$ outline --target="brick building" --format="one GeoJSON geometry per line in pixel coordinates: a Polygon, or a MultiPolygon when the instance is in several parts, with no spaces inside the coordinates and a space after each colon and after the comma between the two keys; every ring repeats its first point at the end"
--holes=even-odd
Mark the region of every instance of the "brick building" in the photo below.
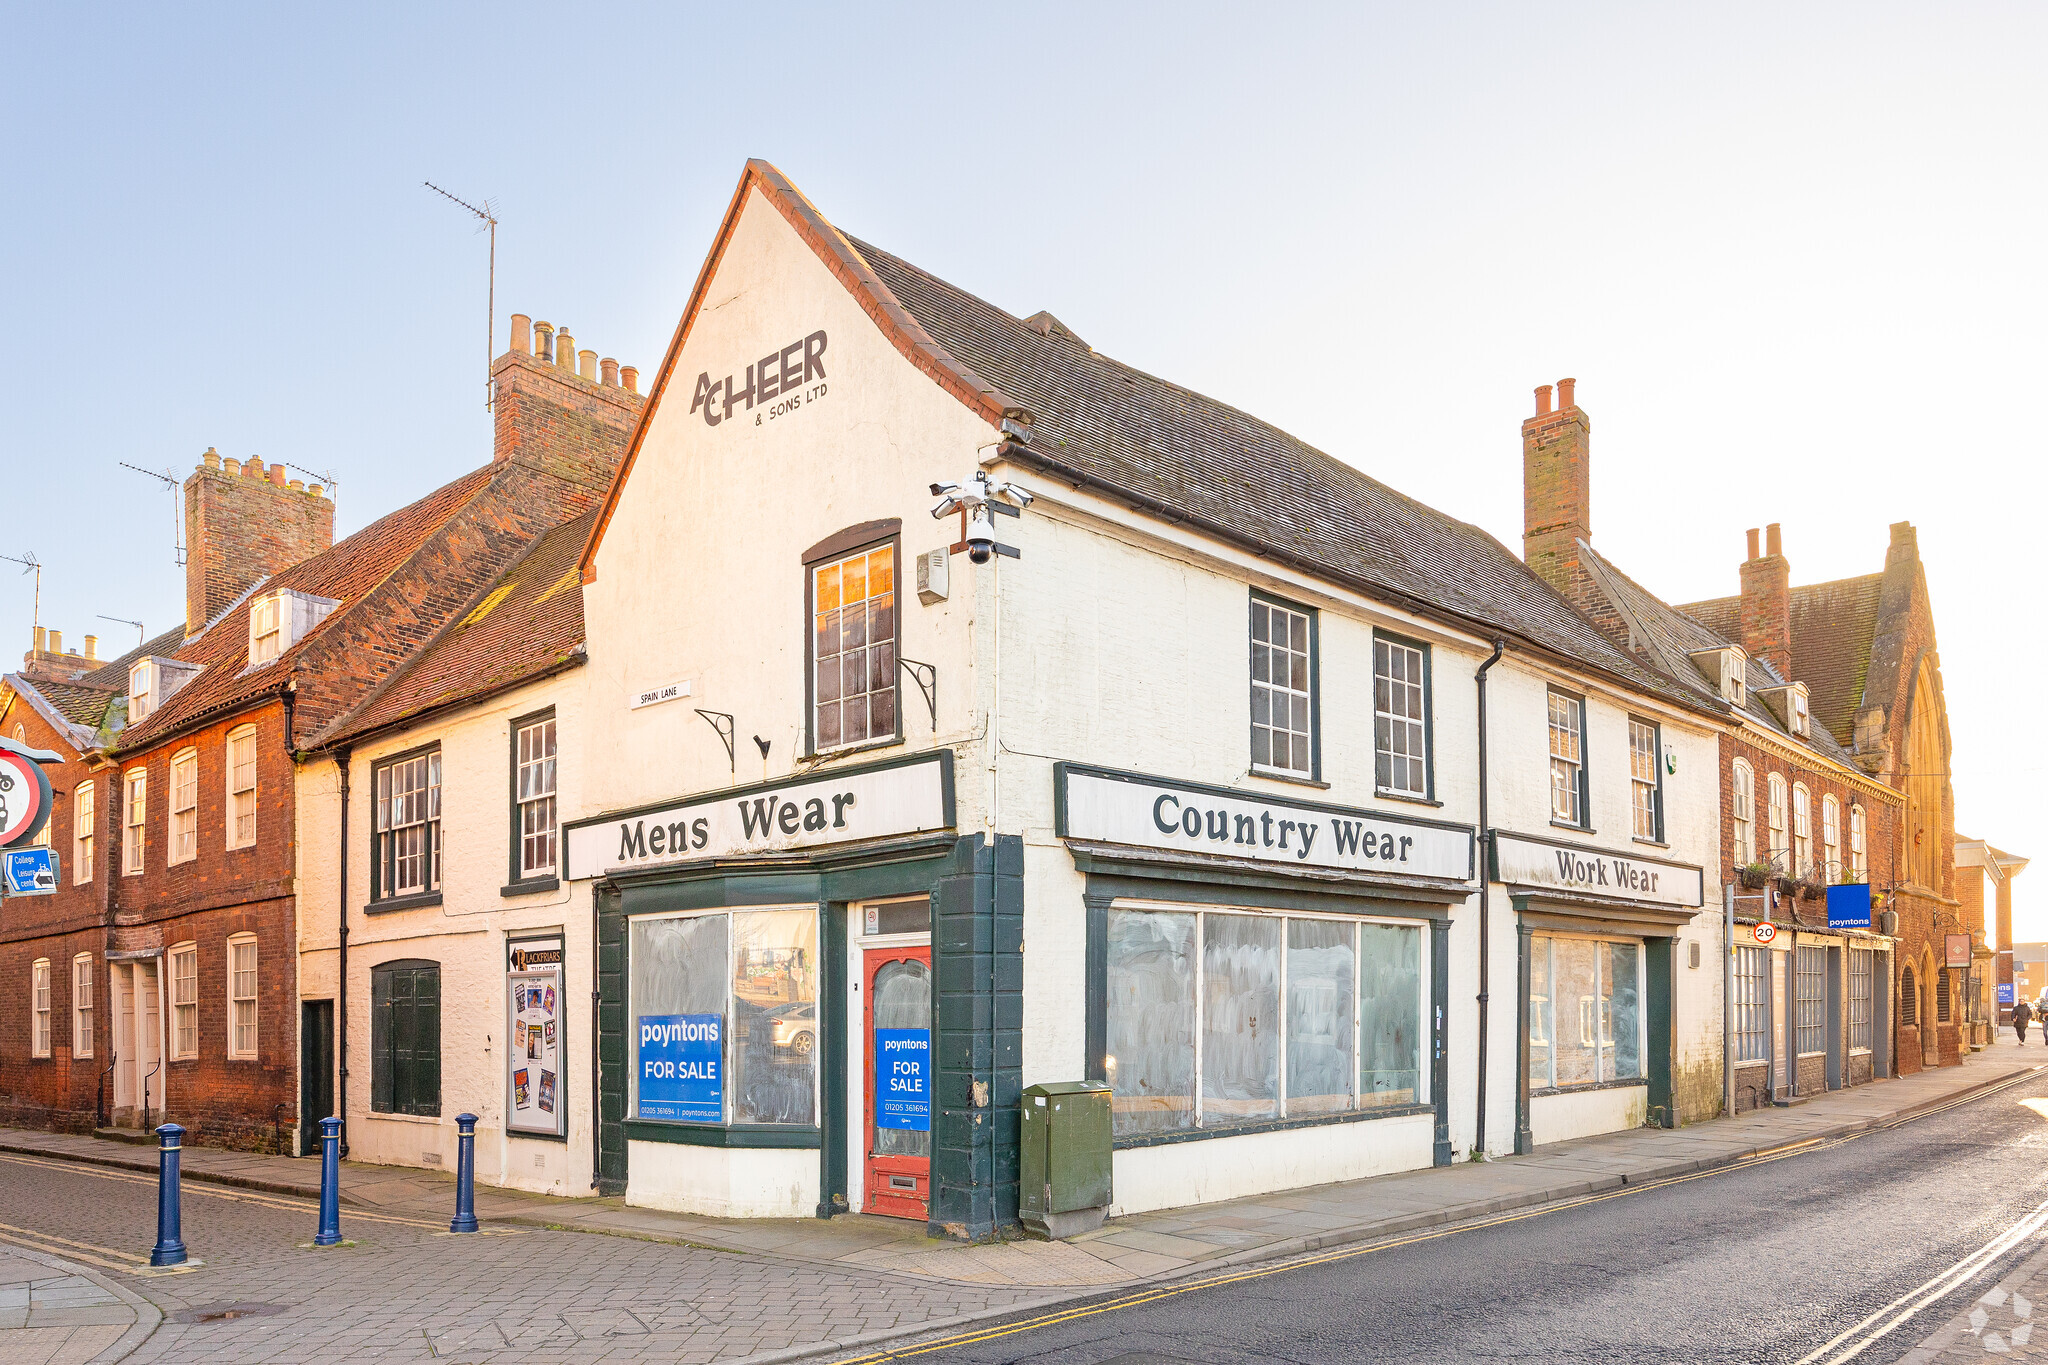
{"type": "Polygon", "coordinates": [[[541,353],[508,355],[495,365],[496,415],[493,460],[333,545],[331,501],[274,466],[207,453],[185,483],[188,621],[112,665],[81,671],[55,642],[42,640],[9,692],[30,740],[67,755],[51,838],[62,851],[92,830],[92,867],[66,857],[65,890],[38,903],[10,901],[0,931],[7,980],[42,981],[34,964],[47,961],[52,985],[13,992],[0,1005],[0,1111],[18,1120],[79,1129],[103,1118],[132,1127],[167,1115],[187,1125],[193,1141],[265,1147],[288,1119],[287,1149],[334,1103],[332,999],[305,999],[298,973],[301,916],[337,913],[298,901],[297,769],[304,743],[399,669],[490,581],[548,530],[587,511],[602,494],[640,408],[635,376],[541,324],[541,353]],[[43,1066],[39,1018],[78,1010],[80,1038],[65,1066],[43,1066]],[[88,1055],[106,1073],[104,1104],[80,1065],[88,1055]],[[78,820],[79,791],[90,787],[92,821],[78,820]]]}
{"type": "Polygon", "coordinates": [[[2032,989],[2022,989],[2013,935],[2013,880],[2028,867],[2029,859],[1998,848],[1985,841],[1958,834],[1956,847],[1957,873],[1956,892],[1965,921],[1987,925],[1993,956],[1990,973],[1978,975],[1976,1008],[1985,1034],[2009,1023],[2013,1004],[2021,998],[2033,1003],[2042,985],[2037,971],[2032,989]]]}

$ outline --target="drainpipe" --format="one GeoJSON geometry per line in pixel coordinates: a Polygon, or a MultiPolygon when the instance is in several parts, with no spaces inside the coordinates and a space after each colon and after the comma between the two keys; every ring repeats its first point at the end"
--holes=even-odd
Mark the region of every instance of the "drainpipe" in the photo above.
{"type": "Polygon", "coordinates": [[[1731,1117],[1735,1114],[1734,1054],[1735,1046],[1735,1025],[1733,1015],[1736,941],[1735,936],[1735,885],[1731,882],[1724,882],[1724,1114],[1731,1117]]]}
{"type": "Polygon", "coordinates": [[[345,746],[334,754],[339,774],[340,808],[337,1013],[336,1026],[336,1109],[342,1124],[339,1154],[344,1157],[348,1154],[347,1129],[348,946],[350,753],[345,746]]]}
{"type": "MultiPolygon", "coordinates": [[[[1489,1010],[1490,920],[1490,873],[1482,858],[1479,874],[1479,912],[1477,1066],[1477,1099],[1475,1148],[1483,1158],[1486,1152],[1489,1010]]],[[[1477,696],[1478,810],[1479,838],[1483,847],[1488,835],[1488,760],[1487,673],[1503,656],[1508,643],[1503,637],[1495,637],[1491,654],[1475,673],[1477,696]]]]}

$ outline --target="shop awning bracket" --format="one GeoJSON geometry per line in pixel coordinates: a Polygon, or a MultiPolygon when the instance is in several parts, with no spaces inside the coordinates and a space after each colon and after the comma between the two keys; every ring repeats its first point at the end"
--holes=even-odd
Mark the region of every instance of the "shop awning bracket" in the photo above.
{"type": "Polygon", "coordinates": [[[734,752],[734,717],[728,713],[723,713],[697,708],[695,712],[709,723],[722,741],[728,753],[729,771],[736,773],[736,758],[734,752]]]}
{"type": "Polygon", "coordinates": [[[899,656],[899,666],[909,673],[926,700],[933,730],[936,731],[936,667],[932,665],[899,656]]]}

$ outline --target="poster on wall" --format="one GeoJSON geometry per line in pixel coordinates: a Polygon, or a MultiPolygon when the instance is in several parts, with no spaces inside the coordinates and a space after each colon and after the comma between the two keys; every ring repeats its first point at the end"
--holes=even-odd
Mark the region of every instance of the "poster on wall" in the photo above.
{"type": "Polygon", "coordinates": [[[514,1133],[561,1137],[567,1134],[566,1093],[562,1077],[564,1025],[559,1012],[566,1003],[562,974],[564,948],[560,936],[512,940],[508,945],[507,998],[507,1131],[514,1133]]]}

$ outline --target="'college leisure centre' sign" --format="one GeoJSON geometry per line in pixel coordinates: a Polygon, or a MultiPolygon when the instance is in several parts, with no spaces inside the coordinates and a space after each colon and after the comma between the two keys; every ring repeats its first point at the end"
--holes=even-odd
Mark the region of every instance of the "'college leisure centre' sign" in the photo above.
{"type": "Polygon", "coordinates": [[[1471,828],[1368,810],[1275,799],[1258,792],[1222,789],[1063,763],[1056,768],[1060,837],[1254,860],[1295,867],[1354,870],[1459,881],[1469,880],[1475,871],[1471,828]]]}
{"type": "Polygon", "coordinates": [[[950,750],[908,760],[830,772],[567,825],[565,835],[566,876],[572,880],[594,878],[612,870],[770,852],[784,852],[945,830],[955,822],[950,750]]]}
{"type": "Polygon", "coordinates": [[[1496,831],[1493,835],[1494,880],[1504,884],[1548,888],[1566,892],[1695,908],[1703,905],[1703,870],[1696,866],[1634,856],[1496,831]]]}

